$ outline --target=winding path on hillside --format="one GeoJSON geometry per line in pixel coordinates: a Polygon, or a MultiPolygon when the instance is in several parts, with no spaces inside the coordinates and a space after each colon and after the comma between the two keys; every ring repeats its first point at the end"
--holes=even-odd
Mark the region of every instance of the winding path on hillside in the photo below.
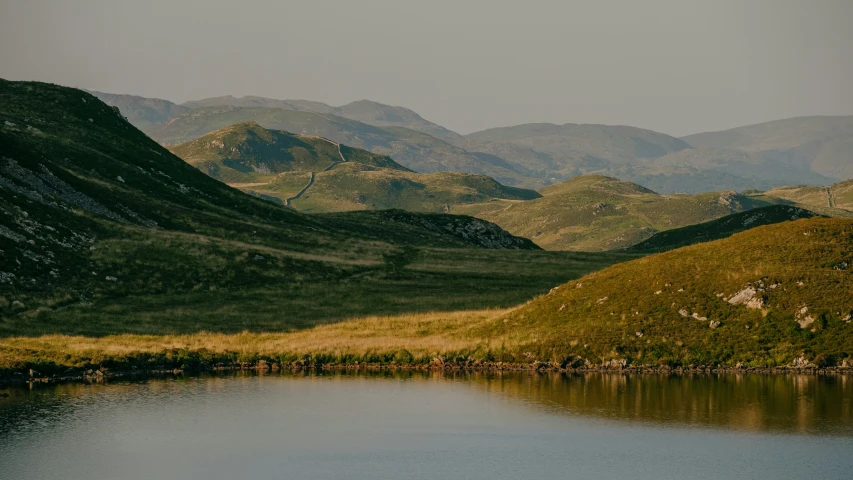
{"type": "Polygon", "coordinates": [[[831,208],[835,207],[835,202],[832,195],[831,186],[827,186],[826,189],[828,204],[829,207],[831,208]]]}
{"type": "MultiPolygon", "coordinates": [[[[315,172],[311,171],[310,174],[309,182],[298,192],[293,196],[285,199],[285,205],[292,208],[291,201],[295,200],[302,196],[314,183],[316,177],[315,172]]],[[[343,155],[339,143],[333,141],[323,137],[317,137],[336,146],[338,155],[341,160],[333,162],[319,173],[330,171],[338,164],[347,162],[346,158],[343,155]]]]}

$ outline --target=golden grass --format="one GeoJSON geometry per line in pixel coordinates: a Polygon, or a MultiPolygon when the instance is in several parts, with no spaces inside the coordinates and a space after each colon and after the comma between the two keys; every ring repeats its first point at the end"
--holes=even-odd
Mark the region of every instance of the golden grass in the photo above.
{"type": "Polygon", "coordinates": [[[98,337],[59,335],[48,335],[36,337],[12,337],[0,339],[0,368],[10,368],[32,358],[51,361],[64,366],[77,366],[91,359],[117,358],[145,354],[155,354],[174,349],[220,353],[233,352],[245,357],[268,357],[316,355],[330,355],[337,358],[352,357],[363,358],[369,354],[392,355],[404,349],[415,358],[433,357],[450,352],[472,351],[482,347],[488,348],[496,339],[473,335],[472,330],[485,331],[482,327],[510,311],[509,309],[483,310],[365,317],[288,333],[253,333],[225,334],[204,332],[182,335],[133,335],[129,334],[98,337]]]}

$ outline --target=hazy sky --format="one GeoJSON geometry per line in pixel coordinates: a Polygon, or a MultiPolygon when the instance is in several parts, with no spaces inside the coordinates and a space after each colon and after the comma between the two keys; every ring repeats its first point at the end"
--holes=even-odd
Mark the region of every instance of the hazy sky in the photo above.
{"type": "Polygon", "coordinates": [[[800,115],[853,115],[853,0],[707,0],[549,1],[341,0],[337,1],[159,0],[0,0],[0,78],[44,81],[110,92],[165,98],[177,102],[227,94],[310,99],[337,105],[364,98],[412,108],[426,118],[462,133],[493,127],[530,122],[627,124],[680,135],[800,115]]]}

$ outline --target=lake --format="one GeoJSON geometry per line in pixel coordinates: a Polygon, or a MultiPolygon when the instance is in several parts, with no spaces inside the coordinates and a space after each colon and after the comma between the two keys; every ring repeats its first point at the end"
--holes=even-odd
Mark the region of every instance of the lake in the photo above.
{"type": "Polygon", "coordinates": [[[17,479],[457,479],[581,478],[670,479],[850,479],[853,471],[853,377],[730,375],[661,376],[390,372],[362,374],[339,372],[300,374],[288,372],[264,375],[236,374],[49,386],[0,390],[0,439],[0,478],[17,479]]]}

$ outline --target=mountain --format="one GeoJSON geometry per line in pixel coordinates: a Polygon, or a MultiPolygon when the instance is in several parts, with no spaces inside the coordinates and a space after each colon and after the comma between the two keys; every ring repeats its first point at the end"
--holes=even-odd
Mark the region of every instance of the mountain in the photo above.
{"type": "Polygon", "coordinates": [[[766,189],[789,184],[818,184],[831,183],[832,179],[801,165],[782,162],[763,153],[711,147],[693,148],[685,141],[651,131],[626,126],[529,124],[488,130],[467,135],[464,147],[471,151],[487,152],[506,159],[513,168],[534,177],[543,178],[552,183],[583,174],[601,174],[640,184],[662,193],[697,193],[721,190],[766,189]]]}
{"type": "Polygon", "coordinates": [[[175,116],[188,111],[187,107],[175,104],[169,101],[155,98],[149,98],[131,95],[117,94],[112,94],[94,91],[87,91],[108,105],[118,107],[120,111],[128,120],[132,124],[141,130],[164,122],[175,116]]]}
{"type": "Polygon", "coordinates": [[[147,134],[162,144],[173,145],[195,139],[221,128],[237,123],[252,121],[268,129],[282,130],[308,136],[319,136],[340,143],[390,157],[407,168],[420,172],[455,171],[488,175],[505,184],[516,186],[528,183],[524,175],[514,170],[500,159],[495,159],[487,155],[476,155],[420,132],[399,127],[378,127],[332,115],[264,107],[242,107],[225,106],[197,108],[173,118],[167,122],[146,130],[147,134]]]}
{"type": "MultiPolygon", "coordinates": [[[[252,197],[212,179],[144,135],[115,110],[84,91],[47,84],[0,80],[0,316],[0,333],[30,334],[81,331],[97,323],[105,332],[151,328],[164,332],[226,325],[235,329],[298,328],[307,315],[314,321],[379,311],[436,310],[441,297],[451,308],[495,305],[545,288],[560,274],[554,270],[506,275],[493,270],[505,264],[500,255],[472,256],[472,249],[539,249],[529,240],[511,236],[493,224],[469,217],[396,211],[310,216],[252,197]],[[436,248],[442,252],[416,271],[402,271],[406,264],[436,248]],[[283,319],[275,298],[300,298],[303,303],[283,319]],[[456,264],[467,257],[468,266],[449,276],[438,258],[456,264]]],[[[527,262],[575,263],[575,259],[533,255],[527,262]]]]}
{"type": "Polygon", "coordinates": [[[853,348],[853,273],[851,253],[853,249],[853,220],[811,218],[756,227],[721,240],[699,244],[616,265],[555,288],[549,293],[468,333],[473,337],[491,339],[492,346],[510,337],[516,344],[492,355],[508,358],[548,361],[581,366],[586,362],[618,368],[625,364],[683,366],[733,366],[836,365],[848,358],[853,348]]]}
{"type": "Polygon", "coordinates": [[[284,131],[266,129],[253,122],[244,122],[219,129],[197,139],[170,148],[171,152],[216,179],[228,183],[256,183],[272,180],[278,173],[322,171],[340,162],[355,161],[365,165],[409,171],[395,162],[389,157],[347,147],[321,137],[292,134],[284,131]]]}
{"type": "Polygon", "coordinates": [[[338,107],[334,107],[321,102],[301,100],[280,100],[254,96],[235,97],[230,96],[214,97],[195,101],[185,102],[182,106],[194,108],[221,106],[278,108],[299,111],[306,111],[337,116],[380,127],[401,127],[427,134],[448,143],[455,145],[463,141],[462,136],[445,128],[424,119],[414,111],[404,107],[392,106],[368,100],[360,100],[338,107]]]}
{"type": "Polygon", "coordinates": [[[650,237],[659,231],[700,223],[769,203],[731,192],[714,192],[696,195],[677,195],[663,196],[641,186],[606,176],[586,175],[541,189],[542,198],[524,201],[496,201],[480,204],[456,206],[451,212],[468,214],[491,221],[512,232],[532,239],[543,248],[554,250],[578,250],[593,251],[626,248],[650,237]]]}
{"type": "Polygon", "coordinates": [[[237,107],[256,107],[277,108],[289,110],[314,112],[324,114],[336,114],[336,108],[321,102],[302,100],[281,100],[255,96],[235,97],[227,94],[226,96],[212,97],[199,100],[184,102],[181,106],[191,109],[210,107],[232,106],[237,107]]]}
{"type": "Polygon", "coordinates": [[[525,169],[529,174],[559,180],[616,166],[635,163],[643,159],[653,159],[691,147],[684,142],[671,136],[633,127],[621,126],[538,123],[491,129],[466,135],[464,147],[470,151],[478,151],[493,154],[525,169]]]}
{"type": "Polygon", "coordinates": [[[850,153],[853,149],[853,116],[811,116],[779,120],[714,132],[701,133],[683,137],[684,141],[697,148],[710,148],[759,153],[769,159],[786,166],[807,170],[837,180],[853,178],[853,164],[850,153]]]}
{"type": "Polygon", "coordinates": [[[464,137],[450,130],[422,118],[419,114],[405,107],[391,106],[368,100],[360,100],[338,107],[334,113],[340,116],[372,125],[387,127],[401,127],[427,134],[450,144],[458,146],[464,142],[464,137]]]}
{"type": "Polygon", "coordinates": [[[671,153],[655,159],[651,163],[638,165],[627,165],[607,170],[608,174],[640,184],[659,192],[668,193],[686,193],[691,194],[719,190],[732,190],[741,191],[751,189],[765,190],[783,185],[800,184],[829,184],[833,180],[804,168],[782,164],[759,153],[704,148],[702,149],[687,149],[671,153]]]}
{"type": "Polygon", "coordinates": [[[631,251],[642,252],[659,252],[671,250],[685,246],[726,238],[736,233],[763,225],[772,224],[817,216],[812,212],[795,206],[779,205],[770,205],[732,214],[718,219],[703,223],[660,232],[645,240],[627,249],[631,251]]]}

